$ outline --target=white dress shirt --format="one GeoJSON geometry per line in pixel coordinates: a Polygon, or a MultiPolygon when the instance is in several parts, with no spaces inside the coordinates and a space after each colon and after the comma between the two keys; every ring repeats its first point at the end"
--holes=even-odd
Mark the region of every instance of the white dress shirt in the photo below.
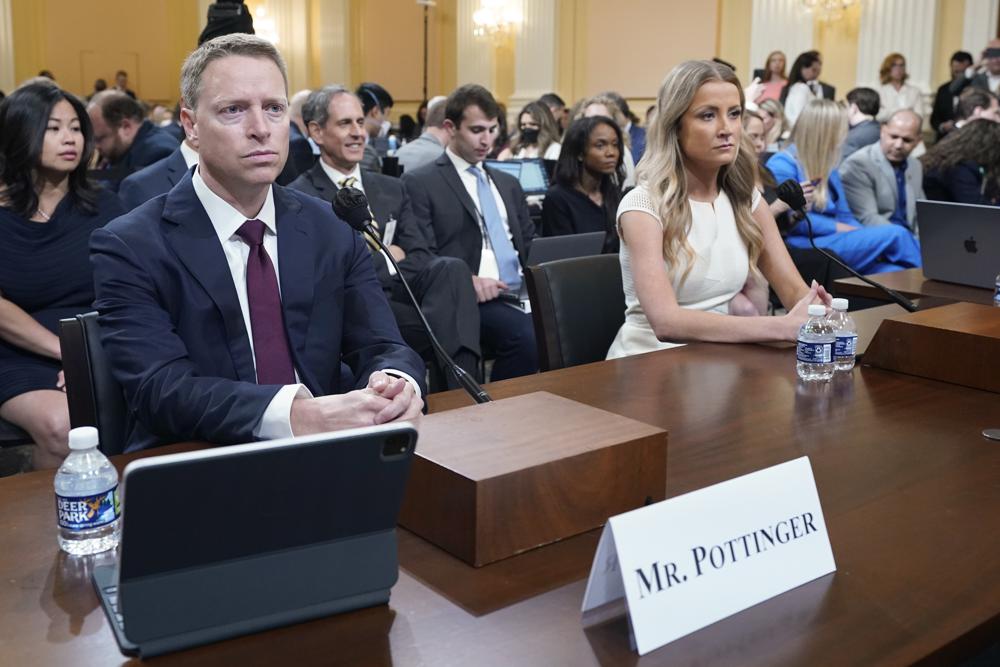
{"type": "MultiPolygon", "coordinates": [[[[246,270],[250,247],[235,233],[248,220],[245,216],[211,190],[200,175],[200,169],[195,169],[192,182],[195,193],[205,210],[219,238],[234,284],[245,326],[250,347],[253,353],[253,340],[246,281],[246,270]]],[[[254,437],[267,440],[293,436],[290,420],[291,404],[297,398],[313,398],[312,394],[303,383],[283,386],[272,399],[254,430],[254,437]]],[[[280,298],[280,275],[273,188],[269,187],[264,204],[254,218],[261,221],[265,226],[263,245],[272,263],[278,283],[280,298]]],[[[420,397],[421,391],[413,378],[400,371],[385,369],[390,373],[405,378],[412,386],[420,397]]],[[[295,379],[300,379],[296,370],[295,379]]]]}
{"type": "Polygon", "coordinates": [[[197,151],[188,145],[186,140],[181,142],[180,147],[181,154],[185,161],[187,169],[189,169],[194,165],[199,163],[199,155],[197,151]]]}
{"type": "Polygon", "coordinates": [[[883,123],[897,111],[903,109],[911,109],[923,119],[927,119],[923,95],[919,89],[909,84],[904,84],[897,90],[892,83],[880,85],[878,91],[880,98],[880,109],[876,119],[883,123]]]}
{"type": "Polygon", "coordinates": [[[799,81],[791,86],[787,95],[784,107],[785,116],[790,125],[794,126],[798,117],[810,100],[822,98],[822,89],[818,82],[807,82],[799,81]]]}
{"type": "MultiPolygon", "coordinates": [[[[477,177],[468,171],[472,165],[486,173],[482,161],[474,166],[452,151],[449,147],[444,151],[453,164],[474,205],[479,213],[479,223],[483,241],[480,265],[475,275],[500,280],[499,269],[494,252],[489,244],[489,234],[485,227],[485,223],[479,201],[477,177]]],[[[513,239],[508,221],[508,213],[502,198],[493,180],[487,173],[487,177],[507,236],[513,244],[513,239]]],[[[519,274],[523,273],[519,266],[519,274]]]]}

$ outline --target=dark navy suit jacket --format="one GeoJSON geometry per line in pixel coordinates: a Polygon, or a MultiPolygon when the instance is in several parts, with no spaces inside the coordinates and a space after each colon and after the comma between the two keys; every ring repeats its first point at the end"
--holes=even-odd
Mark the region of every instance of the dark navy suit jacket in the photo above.
{"type": "Polygon", "coordinates": [[[633,123],[629,128],[629,134],[631,146],[631,150],[635,164],[637,164],[644,153],[646,141],[646,129],[633,123]]]}
{"type": "MultiPolygon", "coordinates": [[[[150,201],[92,234],[91,251],[102,340],[130,407],[127,452],[180,440],[204,440],[224,445],[254,440],[253,431],[280,385],[256,385],[253,356],[233,280],[213,225],[196,195],[189,174],[168,193],[150,201]]],[[[421,382],[425,368],[419,356],[404,344],[374,272],[363,238],[335,216],[326,202],[273,185],[278,243],[278,264],[283,315],[295,367],[303,384],[316,396],[339,393],[365,386],[371,372],[388,368],[401,370],[421,382]],[[341,360],[353,371],[354,385],[345,387],[341,375],[341,360]]]]}
{"type": "Polygon", "coordinates": [[[181,180],[188,170],[182,151],[178,148],[167,157],[134,173],[123,180],[118,191],[121,202],[127,211],[134,209],[153,198],[168,192],[181,180]]]}
{"type": "Polygon", "coordinates": [[[117,161],[106,168],[94,174],[97,179],[102,181],[111,189],[117,192],[120,184],[129,175],[141,169],[167,157],[178,148],[179,143],[175,137],[167,131],[155,126],[149,120],[144,120],[141,125],[128,151],[117,161]]]}

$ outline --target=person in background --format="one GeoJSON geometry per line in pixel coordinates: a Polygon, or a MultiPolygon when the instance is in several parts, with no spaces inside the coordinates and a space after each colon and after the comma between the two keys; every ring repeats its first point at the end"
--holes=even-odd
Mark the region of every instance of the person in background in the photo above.
{"type": "Polygon", "coordinates": [[[552,236],[591,232],[605,232],[604,252],[618,252],[619,244],[615,223],[616,212],[621,196],[620,183],[624,182],[623,135],[617,124],[609,117],[596,116],[575,120],[567,130],[555,174],[555,184],[547,190],[542,209],[542,236],[552,236]]]}
{"type": "Polygon", "coordinates": [[[883,123],[893,114],[900,109],[909,109],[922,118],[926,115],[924,109],[923,94],[917,87],[906,83],[909,75],[906,70],[906,60],[902,54],[893,52],[885,57],[879,71],[879,76],[881,85],[878,92],[880,97],[880,110],[876,119],[883,123]]]}
{"type": "Polygon", "coordinates": [[[547,106],[539,102],[530,102],[521,111],[518,116],[518,130],[511,139],[510,145],[499,153],[498,159],[502,160],[532,158],[543,158],[547,160],[557,160],[560,153],[559,132],[555,120],[547,106]]]}
{"type": "Polygon", "coordinates": [[[137,99],[135,92],[128,88],[128,76],[127,71],[122,70],[117,71],[115,76],[116,82],[113,90],[126,94],[133,99],[137,99]]]}
{"type": "Polygon", "coordinates": [[[1000,103],[996,95],[982,88],[976,87],[968,87],[959,95],[958,102],[955,112],[955,118],[952,129],[959,129],[970,122],[977,119],[982,118],[995,122],[1000,122],[1000,103]]]}
{"type": "Polygon", "coordinates": [[[385,155],[388,148],[388,135],[391,128],[390,114],[395,101],[386,89],[377,83],[367,82],[361,84],[355,92],[362,103],[366,120],[365,125],[368,138],[365,149],[365,156],[361,164],[362,168],[374,171],[381,172],[381,158],[385,155]]]}
{"type": "Polygon", "coordinates": [[[638,163],[642,156],[645,148],[646,134],[645,128],[639,125],[639,120],[632,112],[626,99],[618,93],[613,91],[608,91],[600,94],[614,101],[626,119],[626,124],[623,128],[623,132],[628,135],[630,148],[635,163],[638,163]]]}
{"type": "Polygon", "coordinates": [[[958,102],[958,95],[952,91],[951,84],[964,78],[965,71],[973,65],[973,59],[971,54],[965,51],[955,51],[950,60],[951,78],[937,89],[930,119],[930,124],[935,131],[938,140],[954,128],[955,112],[958,102]]]}
{"type": "Polygon", "coordinates": [[[422,133],[426,125],[426,118],[430,100],[424,99],[418,108],[416,116],[416,124],[417,136],[422,133]]]}
{"type": "Polygon", "coordinates": [[[879,141],[881,129],[880,123],[874,119],[879,112],[880,104],[880,96],[874,89],[861,87],[853,89],[847,95],[848,108],[847,109],[849,129],[841,153],[841,160],[845,159],[860,148],[870,145],[879,141]]]}
{"type": "Polygon", "coordinates": [[[765,99],[759,106],[758,111],[764,124],[766,148],[767,152],[778,152],[790,134],[790,125],[785,117],[782,103],[775,99],[765,99]]]}
{"type": "Polygon", "coordinates": [[[623,191],[635,185],[636,164],[630,149],[630,138],[625,130],[628,120],[613,99],[603,95],[597,95],[580,101],[576,107],[577,110],[573,116],[574,120],[587,117],[602,116],[613,119],[622,131],[622,137],[624,141],[623,150],[623,159],[625,170],[625,180],[622,184],[623,191]]]}
{"type": "MultiPolygon", "coordinates": [[[[811,232],[817,246],[834,251],[851,267],[864,274],[894,271],[920,266],[920,251],[914,236],[902,225],[863,227],[854,216],[848,204],[837,165],[840,160],[840,152],[847,130],[846,112],[832,100],[812,100],[803,111],[792,132],[791,145],[768,160],[767,165],[778,183],[790,178],[800,182],[810,180],[816,188],[813,204],[810,209],[811,232]]],[[[787,244],[796,248],[809,248],[810,225],[804,219],[788,231],[785,240],[787,244]]]]}
{"type": "Polygon", "coordinates": [[[917,233],[916,200],[924,198],[922,165],[912,154],[921,139],[922,119],[910,109],[901,109],[893,114],[881,127],[879,141],[858,150],[841,164],[840,168],[843,185],[849,206],[859,222],[867,227],[895,224],[917,233]]]}
{"type": "Polygon", "coordinates": [[[168,156],[177,149],[178,143],[174,137],[145,118],[143,107],[134,99],[119,91],[105,91],[94,96],[86,108],[94,131],[94,140],[103,162],[106,176],[103,180],[116,192],[121,180],[132,173],[168,156]]]}
{"type": "Polygon", "coordinates": [[[553,116],[560,131],[560,135],[564,133],[570,121],[570,111],[565,102],[560,96],[553,92],[541,96],[538,101],[548,106],[553,116]]]}
{"type": "Polygon", "coordinates": [[[502,112],[491,93],[482,86],[467,83],[453,91],[446,102],[445,125],[450,137],[447,148],[434,162],[404,173],[403,179],[414,213],[434,255],[463,259],[470,270],[480,312],[480,339],[484,353],[491,349],[497,354],[490,379],[497,380],[531,374],[538,371],[537,349],[531,315],[501,298],[502,294],[517,296],[523,277],[522,265],[527,259],[535,229],[522,188],[515,177],[484,164],[496,137],[502,112]]]}
{"type": "Polygon", "coordinates": [[[441,155],[449,139],[448,131],[443,127],[445,118],[445,103],[447,98],[443,96],[438,96],[429,100],[427,113],[422,134],[412,141],[404,145],[398,149],[396,156],[405,173],[432,162],[441,155]]]}
{"type": "Polygon", "coordinates": [[[54,74],[50,70],[44,69],[39,71],[37,77],[45,78],[52,82],[56,81],[54,74]]]}
{"type": "Polygon", "coordinates": [[[923,184],[927,199],[985,205],[1000,205],[1000,124],[982,117],[968,123],[950,133],[939,142],[932,146],[922,158],[925,176],[923,184]]]}
{"type": "Polygon", "coordinates": [[[784,89],[782,102],[784,106],[784,113],[790,125],[793,127],[799,115],[809,101],[813,99],[833,98],[832,91],[827,97],[826,90],[819,80],[822,69],[822,59],[818,51],[812,50],[800,54],[793,63],[787,85],[784,89]]]}
{"type": "Polygon", "coordinates": [[[507,111],[506,105],[499,102],[497,104],[500,114],[497,119],[498,123],[498,128],[492,146],[488,155],[489,159],[498,159],[500,154],[509,147],[510,141],[510,135],[508,126],[507,111]]]}
{"type": "Polygon", "coordinates": [[[763,76],[761,77],[762,89],[754,101],[758,106],[766,99],[780,100],[783,90],[788,82],[786,73],[787,63],[785,54],[778,49],[768,54],[765,64],[763,76]]]}
{"type": "Polygon", "coordinates": [[[989,41],[978,64],[965,70],[964,75],[956,78],[951,82],[950,87],[953,95],[958,95],[969,86],[981,88],[990,92],[995,95],[1000,94],[1000,37],[989,41]]]}
{"type": "Polygon", "coordinates": [[[809,304],[830,298],[817,284],[807,288],[788,255],[767,206],[760,206],[761,196],[755,186],[757,161],[742,131],[743,89],[731,68],[708,61],[686,61],[671,70],[658,93],[655,121],[649,131],[648,151],[639,168],[639,185],[622,198],[618,211],[623,286],[627,305],[625,320],[609,350],[608,359],[661,349],[692,341],[729,342],[795,340],[809,304]],[[743,291],[752,283],[763,284],[764,278],[771,283],[789,312],[783,317],[758,316],[766,298],[766,287],[759,301],[743,291]]]}
{"type": "Polygon", "coordinates": [[[276,181],[280,185],[288,185],[301,174],[309,170],[315,163],[318,158],[318,151],[313,151],[313,146],[309,139],[302,116],[302,107],[311,92],[308,88],[295,93],[289,101],[289,143],[288,158],[276,181]]]}
{"type": "Polygon", "coordinates": [[[94,96],[107,89],[107,84],[106,80],[102,78],[95,79],[93,90],[91,94],[87,96],[86,101],[89,102],[94,96]]]}
{"type": "Polygon", "coordinates": [[[0,106],[0,258],[0,397],[0,417],[26,430],[36,445],[33,464],[37,468],[56,468],[68,453],[69,418],[58,333],[58,320],[91,310],[94,296],[94,285],[87,247],[91,232],[124,212],[113,193],[96,188],[87,178],[87,165],[94,149],[94,136],[84,105],[76,98],[50,83],[30,84],[17,89],[0,106]]]}
{"type": "MultiPolygon", "coordinates": [[[[743,131],[752,144],[758,160],[759,189],[761,189],[772,215],[781,229],[788,226],[784,222],[790,209],[788,205],[777,197],[775,190],[777,184],[774,177],[765,165],[767,161],[774,153],[767,150],[765,127],[762,116],[757,112],[746,110],[743,116],[743,131]]],[[[803,189],[803,193],[809,205],[813,202],[814,188],[811,182],[805,181],[799,184],[803,189]]]]}
{"type": "Polygon", "coordinates": [[[399,122],[399,137],[401,144],[405,144],[415,140],[419,133],[417,121],[410,114],[401,114],[399,122]]]}

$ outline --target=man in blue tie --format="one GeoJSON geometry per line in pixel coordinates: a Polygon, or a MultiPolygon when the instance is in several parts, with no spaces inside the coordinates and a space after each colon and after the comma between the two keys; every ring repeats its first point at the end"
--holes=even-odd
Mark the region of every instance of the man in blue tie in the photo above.
{"type": "Polygon", "coordinates": [[[481,340],[484,354],[494,353],[496,358],[490,379],[498,380],[537,372],[537,353],[531,316],[505,298],[517,295],[523,281],[522,264],[527,258],[534,230],[523,191],[515,177],[485,167],[483,163],[497,137],[500,109],[490,92],[481,86],[470,84],[456,89],[446,101],[444,126],[450,138],[444,153],[432,163],[404,174],[403,181],[411,200],[414,215],[423,229],[434,254],[462,259],[468,264],[479,304],[481,340]]]}
{"type": "Polygon", "coordinates": [[[270,43],[253,35],[233,34],[207,41],[188,57],[181,72],[185,136],[199,145],[199,163],[167,193],[154,198],[91,235],[91,248],[102,341],[129,406],[127,452],[183,439],[225,444],[316,433],[419,416],[424,366],[419,356],[404,344],[377,278],[365,242],[320,200],[274,184],[287,158],[289,127],[286,72],[282,58],[270,43]]]}

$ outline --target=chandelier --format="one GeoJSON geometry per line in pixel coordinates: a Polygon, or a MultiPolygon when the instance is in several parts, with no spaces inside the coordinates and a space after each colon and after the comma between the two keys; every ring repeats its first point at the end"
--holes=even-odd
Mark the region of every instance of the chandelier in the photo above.
{"type": "Polygon", "coordinates": [[[519,0],[481,0],[481,6],[473,13],[472,20],[474,25],[473,32],[476,37],[485,38],[501,38],[516,33],[523,19],[519,0]]]}
{"type": "Polygon", "coordinates": [[[853,5],[858,4],[859,0],[801,0],[801,4],[806,11],[813,13],[822,21],[836,21],[843,17],[844,12],[853,5]]]}

